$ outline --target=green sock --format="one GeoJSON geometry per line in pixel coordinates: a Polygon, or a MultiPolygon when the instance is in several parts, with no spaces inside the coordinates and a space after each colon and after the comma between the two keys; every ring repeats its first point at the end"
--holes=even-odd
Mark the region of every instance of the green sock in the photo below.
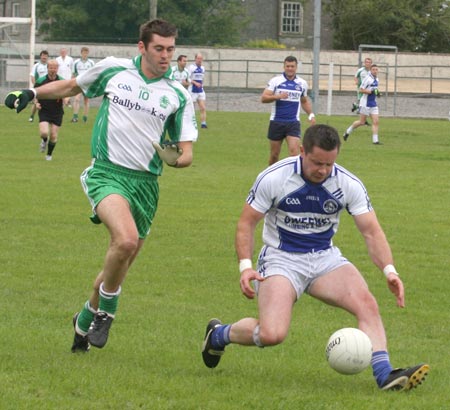
{"type": "Polygon", "coordinates": [[[91,323],[93,321],[94,315],[97,312],[90,305],[89,301],[87,301],[78,316],[77,321],[77,326],[80,330],[86,334],[87,334],[88,331],[91,323]]]}
{"type": "Polygon", "coordinates": [[[75,119],[78,119],[78,114],[73,114],[73,118],[75,119]]]}
{"type": "Polygon", "coordinates": [[[121,291],[121,287],[114,293],[109,293],[104,291],[103,282],[100,287],[99,294],[100,298],[99,303],[99,311],[103,311],[107,313],[111,316],[114,317],[117,310],[119,297],[121,291]]]}

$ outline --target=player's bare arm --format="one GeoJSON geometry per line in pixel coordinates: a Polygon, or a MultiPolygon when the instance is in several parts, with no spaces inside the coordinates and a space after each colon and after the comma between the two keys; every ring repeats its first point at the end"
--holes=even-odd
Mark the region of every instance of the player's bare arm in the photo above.
{"type": "Polygon", "coordinates": [[[265,89],[262,94],[261,97],[261,102],[264,103],[271,103],[277,100],[286,99],[288,98],[288,94],[287,92],[283,92],[276,94],[271,90],[267,89],[265,89]]]}
{"type": "MultiPolygon", "coordinates": [[[[237,227],[235,241],[235,247],[237,255],[239,261],[246,260],[252,260],[254,249],[254,234],[257,224],[265,215],[255,210],[250,205],[245,204],[238,222],[237,227]]],[[[251,267],[241,270],[240,284],[241,290],[246,297],[251,299],[255,297],[255,292],[250,283],[254,280],[262,281],[264,279],[251,267]]]]}
{"type": "MultiPolygon", "coordinates": [[[[393,266],[393,258],[390,246],[374,212],[372,211],[365,214],[353,216],[358,229],[364,237],[369,254],[369,255],[376,266],[383,272],[387,266],[393,266]]],[[[385,272],[387,279],[387,283],[390,290],[396,297],[398,307],[405,307],[404,296],[404,287],[400,277],[396,274],[394,267],[392,272],[385,272]]]]}
{"type": "Polygon", "coordinates": [[[71,78],[73,79],[57,81],[49,83],[36,89],[37,97],[41,99],[55,99],[74,96],[82,92],[81,88],[77,84],[75,78],[71,78]]]}

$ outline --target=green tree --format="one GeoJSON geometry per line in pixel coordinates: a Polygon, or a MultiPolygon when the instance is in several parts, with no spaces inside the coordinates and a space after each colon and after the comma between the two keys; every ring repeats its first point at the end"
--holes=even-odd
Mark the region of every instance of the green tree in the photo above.
{"type": "Polygon", "coordinates": [[[171,21],[179,27],[179,33],[178,44],[193,45],[218,45],[235,46],[240,45],[240,31],[249,24],[249,19],[246,15],[246,10],[243,6],[241,0],[179,0],[175,1],[171,0],[159,0],[158,5],[158,15],[161,17],[171,21]]]}
{"type": "Polygon", "coordinates": [[[329,0],[323,9],[331,15],[334,34],[334,47],[338,49],[357,49],[360,44],[371,44],[394,45],[403,51],[434,52],[450,52],[450,9],[448,0],[398,0],[394,2],[390,0],[329,0]]]}
{"type": "MultiPolygon", "coordinates": [[[[149,0],[76,0],[39,0],[37,8],[37,15],[43,22],[40,27],[40,33],[46,35],[46,40],[57,41],[134,43],[137,38],[139,27],[149,16],[149,0]]],[[[179,30],[178,44],[201,45],[221,45],[234,46],[239,45],[240,31],[248,22],[241,0],[158,0],[158,17],[166,19],[176,24],[179,30]]]]}
{"type": "Polygon", "coordinates": [[[37,14],[44,22],[40,27],[40,33],[47,35],[45,39],[56,41],[123,42],[130,43],[136,41],[139,25],[143,22],[142,16],[149,16],[148,0],[103,0],[99,1],[85,0],[79,0],[75,2],[70,0],[39,0],[37,8],[37,14]]]}

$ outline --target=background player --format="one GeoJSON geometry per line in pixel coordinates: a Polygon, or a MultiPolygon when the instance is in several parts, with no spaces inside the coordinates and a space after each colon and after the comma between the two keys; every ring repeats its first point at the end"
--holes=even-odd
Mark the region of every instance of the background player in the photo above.
{"type": "Polygon", "coordinates": [[[378,76],[378,66],[374,63],[370,69],[370,73],[365,78],[360,87],[360,91],[362,96],[359,102],[360,106],[359,110],[360,118],[354,122],[352,124],[346,131],[343,136],[344,141],[346,141],[351,133],[357,128],[367,124],[367,117],[370,116],[372,120],[372,143],[379,146],[381,143],[378,136],[379,118],[379,110],[377,104],[377,98],[380,94],[378,88],[379,84],[377,74],[378,76]]]}
{"type": "Polygon", "coordinates": [[[305,111],[311,124],[315,124],[315,116],[312,111],[312,106],[307,94],[308,86],[305,80],[297,76],[298,60],[293,56],[287,56],[284,61],[284,70],[283,74],[273,77],[268,83],[266,88],[263,92],[261,98],[262,103],[275,103],[272,107],[268,132],[268,137],[270,144],[269,166],[278,161],[283,140],[286,140],[289,156],[299,155],[300,151],[300,138],[301,134],[300,113],[300,106],[305,111]]]}
{"type": "MultiPolygon", "coordinates": [[[[63,108],[63,103],[62,99],[54,99],[36,98],[35,103],[39,117],[39,128],[41,141],[40,150],[42,152],[48,151],[45,158],[48,162],[52,160],[52,157],[58,138],[59,127],[61,127],[64,113],[63,108]]],[[[37,88],[56,81],[62,80],[62,78],[57,75],[58,69],[58,64],[56,60],[49,60],[47,65],[48,69],[48,73],[43,77],[41,77],[36,81],[35,86],[37,88]]]]}
{"type": "Polygon", "coordinates": [[[185,55],[179,55],[177,59],[177,64],[172,67],[172,71],[175,79],[176,80],[182,84],[187,89],[190,83],[189,78],[190,75],[189,72],[186,67],[187,63],[187,56],[185,55]]]}
{"type": "MultiPolygon", "coordinates": [[[[81,47],[81,57],[74,62],[73,71],[73,76],[76,77],[86,71],[90,68],[94,66],[94,61],[88,58],[89,52],[89,47],[81,47]]],[[[89,109],[89,98],[81,93],[74,96],[73,111],[73,117],[71,122],[78,122],[78,115],[80,107],[80,100],[83,95],[84,108],[83,106],[83,122],[87,122],[88,115],[89,109]]]]}
{"type": "Polygon", "coordinates": [[[190,83],[189,89],[194,103],[197,102],[200,112],[201,128],[207,128],[206,115],[206,94],[203,87],[204,87],[205,67],[202,65],[203,61],[203,56],[198,52],[195,56],[194,64],[192,64],[188,67],[190,83]]]}
{"type": "MultiPolygon", "coordinates": [[[[49,55],[48,50],[42,50],[40,53],[40,60],[34,64],[32,71],[30,74],[30,83],[33,88],[38,78],[46,76],[48,71],[47,66],[49,55]]],[[[29,122],[33,122],[36,111],[36,106],[32,104],[31,113],[29,118],[29,122]]]]}

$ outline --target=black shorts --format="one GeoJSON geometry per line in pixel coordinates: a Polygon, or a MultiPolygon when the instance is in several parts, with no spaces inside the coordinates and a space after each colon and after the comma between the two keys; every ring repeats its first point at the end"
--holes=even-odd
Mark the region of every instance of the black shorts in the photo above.
{"type": "Polygon", "coordinates": [[[47,122],[55,125],[60,127],[62,125],[63,113],[51,113],[44,111],[40,110],[42,111],[39,111],[39,122],[47,122]]]}
{"type": "Polygon", "coordinates": [[[268,134],[268,139],[271,140],[278,141],[282,140],[288,136],[291,136],[300,138],[301,132],[300,123],[299,121],[291,122],[285,122],[275,121],[271,120],[269,125],[268,134]]]}

